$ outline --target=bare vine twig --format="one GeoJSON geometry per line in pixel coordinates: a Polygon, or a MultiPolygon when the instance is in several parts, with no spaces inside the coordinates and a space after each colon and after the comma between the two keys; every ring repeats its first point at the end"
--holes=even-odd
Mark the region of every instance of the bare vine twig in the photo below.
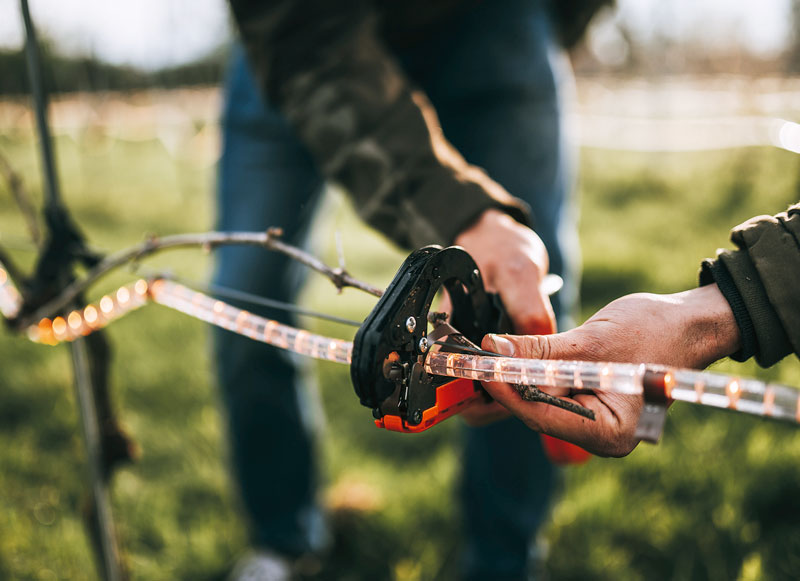
{"type": "Polygon", "coordinates": [[[70,305],[76,297],[99,279],[113,270],[128,263],[136,261],[162,250],[191,247],[200,247],[208,249],[224,245],[252,245],[283,253],[329,278],[339,291],[346,287],[352,287],[378,297],[382,296],[382,290],[354,278],[342,268],[331,268],[317,258],[302,250],[280,240],[281,230],[277,228],[271,228],[264,232],[214,232],[173,235],[159,238],[154,236],[143,242],[105,257],[84,276],[64,288],[62,292],[30,314],[19,318],[14,324],[16,328],[24,328],[46,317],[51,317],[70,305]]]}
{"type": "Polygon", "coordinates": [[[23,181],[2,153],[0,153],[0,172],[7,182],[10,190],[19,208],[25,219],[30,236],[35,245],[39,246],[41,239],[41,234],[36,216],[35,210],[28,193],[24,186],[23,181]]]}

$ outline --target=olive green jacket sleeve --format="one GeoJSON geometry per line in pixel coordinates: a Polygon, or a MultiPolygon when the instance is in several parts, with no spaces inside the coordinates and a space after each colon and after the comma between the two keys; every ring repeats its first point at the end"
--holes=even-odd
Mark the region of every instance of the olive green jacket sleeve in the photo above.
{"type": "Polygon", "coordinates": [[[450,244],[458,233],[471,224],[486,208],[502,208],[522,223],[527,223],[526,207],[478,168],[471,165],[444,139],[435,114],[424,95],[414,89],[376,33],[376,14],[370,2],[359,0],[276,0],[270,1],[230,0],[254,72],[267,99],[284,113],[302,141],[307,145],[326,178],[339,182],[349,191],[362,218],[403,247],[417,247],[432,243],[450,244]]]}
{"type": "Polygon", "coordinates": [[[738,249],[719,251],[716,259],[705,261],[701,269],[700,284],[716,282],[732,308],[742,335],[742,350],[733,357],[741,361],[753,355],[761,366],[770,366],[792,352],[800,356],[800,205],[796,205],[775,216],[757,216],[733,229],[731,239],[738,249]]]}

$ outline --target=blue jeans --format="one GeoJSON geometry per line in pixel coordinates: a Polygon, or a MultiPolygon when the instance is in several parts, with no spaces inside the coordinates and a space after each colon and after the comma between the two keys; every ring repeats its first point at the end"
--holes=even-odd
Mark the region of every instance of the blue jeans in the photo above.
{"type": "MultiPolygon", "coordinates": [[[[530,0],[492,0],[443,25],[434,36],[396,54],[409,77],[426,92],[437,111],[445,135],[469,162],[482,167],[511,193],[531,204],[536,230],[549,249],[552,271],[565,277],[565,288],[553,302],[558,315],[568,314],[577,288],[566,250],[575,232],[567,210],[572,168],[562,132],[559,90],[562,74],[547,18],[538,2],[530,0]]],[[[253,544],[291,555],[319,548],[323,540],[321,514],[315,502],[316,473],[313,428],[304,413],[305,394],[292,361],[279,350],[218,330],[214,338],[219,378],[229,417],[233,462],[243,501],[253,526],[253,544]]],[[[269,226],[282,226],[288,241],[301,242],[324,181],[311,158],[280,114],[261,99],[242,53],[237,49],[228,75],[223,122],[224,147],[219,176],[218,228],[225,230],[262,230],[269,226]]],[[[466,579],[524,579],[532,537],[546,515],[555,474],[542,449],[539,437],[514,418],[480,428],[466,428],[461,495],[465,540],[463,574],[466,579]]],[[[286,257],[257,249],[227,247],[219,250],[215,282],[279,300],[292,301],[299,285],[286,257]]],[[[262,315],[291,323],[287,315],[262,308],[262,315]]]]}

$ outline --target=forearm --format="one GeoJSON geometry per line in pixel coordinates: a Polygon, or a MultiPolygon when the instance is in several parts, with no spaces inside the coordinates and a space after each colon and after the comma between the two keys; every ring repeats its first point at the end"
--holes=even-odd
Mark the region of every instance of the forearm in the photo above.
{"type": "Polygon", "coordinates": [[[716,284],[712,284],[673,295],[680,306],[679,314],[684,318],[679,326],[685,329],[684,336],[686,352],[694,353],[698,363],[697,367],[705,367],[715,361],[739,351],[741,338],[736,320],[729,304],[716,284]]]}
{"type": "Polygon", "coordinates": [[[375,30],[376,17],[369,2],[341,2],[284,0],[270,3],[232,0],[232,6],[255,74],[270,102],[283,112],[326,176],[342,184],[353,198],[363,219],[403,246],[413,247],[433,243],[448,244],[488,208],[501,208],[520,222],[527,222],[524,205],[509,194],[481,170],[468,164],[443,138],[436,116],[424,96],[414,91],[397,63],[381,42],[375,30]]]}

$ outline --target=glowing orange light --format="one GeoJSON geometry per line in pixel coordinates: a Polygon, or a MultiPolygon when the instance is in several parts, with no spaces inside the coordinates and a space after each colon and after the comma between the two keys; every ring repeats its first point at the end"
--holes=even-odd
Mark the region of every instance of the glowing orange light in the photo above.
{"type": "Polygon", "coordinates": [[[38,337],[41,342],[54,344],[55,340],[53,336],[52,321],[48,318],[43,318],[38,324],[39,337],[38,337]]]}
{"type": "Polygon", "coordinates": [[[309,334],[307,331],[299,330],[295,338],[294,345],[294,349],[301,353],[302,343],[309,334]]]}
{"type": "Polygon", "coordinates": [[[663,379],[665,397],[671,398],[672,390],[675,384],[675,379],[672,373],[666,372],[663,379]]]}
{"type": "Polygon", "coordinates": [[[135,283],[134,288],[135,292],[140,295],[146,295],[148,288],[148,283],[144,279],[140,279],[135,283]]]}
{"type": "Polygon", "coordinates": [[[583,389],[583,383],[582,379],[580,375],[580,369],[577,364],[573,373],[573,382],[576,389],[583,389]]]}
{"type": "Polygon", "coordinates": [[[53,320],[52,325],[53,330],[56,335],[61,335],[67,332],[67,326],[66,322],[64,318],[59,316],[53,320]]]}
{"type": "Polygon", "coordinates": [[[69,315],[67,319],[68,324],[72,329],[77,331],[82,325],[83,321],[81,315],[76,311],[72,311],[69,315]]]}
{"type": "Polygon", "coordinates": [[[235,320],[235,324],[236,332],[241,332],[242,328],[246,321],[248,314],[246,311],[240,311],[235,320]]]}
{"type": "Polygon", "coordinates": [[[775,390],[771,387],[767,387],[765,391],[764,398],[764,403],[763,412],[765,416],[770,416],[773,414],[775,397],[775,390]]]}
{"type": "Polygon", "coordinates": [[[696,398],[696,402],[701,402],[704,391],[705,386],[701,379],[698,379],[694,386],[696,398]]]}
{"type": "Polygon", "coordinates": [[[548,386],[555,386],[556,384],[555,380],[556,366],[552,363],[547,363],[545,370],[545,376],[546,382],[544,383],[548,386]]]}
{"type": "Polygon", "coordinates": [[[276,321],[270,320],[266,324],[264,328],[263,337],[266,342],[270,342],[270,336],[273,330],[277,325],[276,321]]]}
{"type": "Polygon", "coordinates": [[[109,296],[103,296],[100,301],[100,308],[103,313],[108,314],[112,312],[114,306],[113,301],[109,296]]]}
{"type": "Polygon", "coordinates": [[[164,282],[162,279],[158,279],[151,283],[149,286],[151,294],[157,294],[161,292],[163,290],[164,282]]]}
{"type": "Polygon", "coordinates": [[[214,303],[213,307],[213,311],[218,314],[222,313],[224,310],[225,305],[221,300],[220,302],[219,300],[214,303]]]}
{"type": "Polygon", "coordinates": [[[8,279],[7,273],[4,269],[0,268],[0,285],[2,285],[6,283],[8,279]]]}
{"type": "Polygon", "coordinates": [[[118,302],[121,304],[127,303],[130,298],[130,292],[125,286],[119,288],[116,294],[118,302]]]}
{"type": "Polygon", "coordinates": [[[738,379],[733,379],[727,384],[726,389],[727,394],[729,399],[729,407],[735,408],[740,394],[740,385],[738,379]]]}
{"type": "Polygon", "coordinates": [[[90,326],[97,322],[98,317],[98,313],[96,308],[92,305],[88,305],[84,310],[84,317],[86,321],[90,326]]]}

